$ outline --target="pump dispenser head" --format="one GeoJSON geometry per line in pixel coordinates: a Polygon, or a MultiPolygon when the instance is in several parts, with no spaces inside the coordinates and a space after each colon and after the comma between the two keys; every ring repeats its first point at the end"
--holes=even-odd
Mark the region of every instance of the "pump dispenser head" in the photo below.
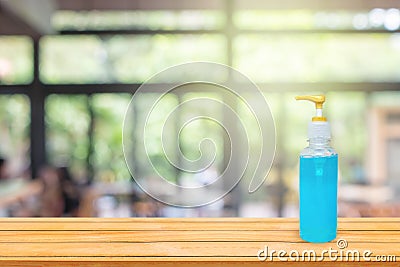
{"type": "Polygon", "coordinates": [[[322,110],[323,104],[325,101],[325,96],[323,95],[305,95],[303,96],[296,96],[295,99],[298,100],[307,100],[315,103],[316,111],[316,116],[312,118],[312,121],[327,121],[326,117],[323,117],[322,114],[322,110]]]}
{"type": "Polygon", "coordinates": [[[318,138],[330,139],[331,135],[330,134],[330,126],[328,122],[327,121],[326,117],[322,116],[322,112],[323,104],[325,101],[325,96],[323,95],[304,95],[302,96],[296,96],[295,99],[298,100],[306,100],[315,103],[316,110],[316,114],[313,118],[312,116],[312,120],[309,124],[308,131],[308,135],[309,139],[318,138]]]}

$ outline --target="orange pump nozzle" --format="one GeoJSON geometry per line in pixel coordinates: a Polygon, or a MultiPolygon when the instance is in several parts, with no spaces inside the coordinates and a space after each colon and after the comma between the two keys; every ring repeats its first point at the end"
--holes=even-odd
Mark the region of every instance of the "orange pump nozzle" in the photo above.
{"type": "Polygon", "coordinates": [[[315,103],[316,111],[316,116],[312,118],[312,121],[325,121],[327,120],[325,116],[324,118],[322,115],[322,110],[323,104],[325,101],[325,96],[323,95],[306,95],[302,96],[296,96],[295,99],[298,100],[307,100],[315,103]]]}

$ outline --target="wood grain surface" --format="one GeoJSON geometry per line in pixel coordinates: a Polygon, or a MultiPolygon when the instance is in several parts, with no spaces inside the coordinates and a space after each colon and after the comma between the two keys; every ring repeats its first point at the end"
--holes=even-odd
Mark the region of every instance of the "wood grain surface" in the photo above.
{"type": "Polygon", "coordinates": [[[337,238],[329,243],[315,244],[305,242],[299,238],[297,219],[272,218],[137,218],[115,219],[80,218],[1,218],[0,223],[0,266],[194,266],[259,266],[263,265],[284,266],[400,266],[400,218],[339,218],[337,238]],[[267,247],[269,252],[277,251],[264,261],[260,261],[256,254],[267,247]],[[316,260],[308,258],[307,253],[302,257],[304,251],[315,250],[316,260]],[[330,257],[324,250],[338,250],[336,257],[330,257]],[[347,246],[341,249],[337,243],[338,239],[347,241],[347,246]],[[350,254],[358,250],[360,262],[350,254]],[[297,259],[294,254],[289,255],[294,249],[301,256],[297,259]],[[372,252],[367,258],[363,258],[363,253],[367,251],[372,252]],[[276,254],[281,250],[287,253],[281,257],[276,254]]]}

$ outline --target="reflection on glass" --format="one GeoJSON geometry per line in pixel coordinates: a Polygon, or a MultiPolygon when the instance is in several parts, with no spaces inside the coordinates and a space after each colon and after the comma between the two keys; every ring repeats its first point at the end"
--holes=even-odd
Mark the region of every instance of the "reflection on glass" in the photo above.
{"type": "Polygon", "coordinates": [[[107,70],[104,63],[106,55],[102,46],[101,40],[96,36],[45,36],[40,41],[40,79],[45,83],[55,84],[56,83],[101,83],[107,81],[107,70]]]}
{"type": "MultiPolygon", "coordinates": [[[[172,94],[163,95],[154,107],[151,114],[144,114],[142,111],[144,106],[148,106],[151,103],[155,103],[160,96],[159,94],[153,94],[149,93],[144,95],[140,98],[143,100],[134,107],[134,117],[138,122],[139,125],[145,125],[145,129],[136,128],[131,130],[134,132],[128,136],[135,138],[135,142],[145,142],[146,146],[146,150],[138,149],[144,146],[133,147],[134,152],[134,156],[136,159],[135,165],[137,169],[135,172],[140,177],[135,177],[135,179],[142,179],[144,178],[151,179],[154,170],[167,180],[173,183],[178,183],[178,175],[177,170],[170,164],[165,156],[162,144],[162,140],[163,134],[169,142],[164,145],[168,146],[175,147],[177,130],[170,127],[171,128],[164,129],[166,114],[169,114],[178,104],[178,99],[176,95],[172,94]],[[148,169],[147,157],[154,167],[154,169],[148,169]]],[[[168,155],[172,160],[176,161],[178,157],[178,151],[171,149],[168,155]]]]}
{"type": "Polygon", "coordinates": [[[235,53],[234,66],[245,73],[256,82],[327,82],[331,81],[346,82],[354,82],[400,81],[400,39],[397,35],[385,34],[359,34],[355,35],[339,34],[317,34],[307,35],[283,34],[263,35],[247,34],[238,36],[234,43],[235,53]]]}
{"type": "MultiPolygon", "coordinates": [[[[182,107],[180,110],[180,120],[179,124],[182,128],[176,130],[181,130],[179,138],[182,155],[186,158],[185,163],[190,163],[187,161],[196,161],[196,166],[190,164],[190,169],[198,170],[206,166],[210,166],[205,170],[197,173],[193,176],[188,174],[185,178],[185,173],[181,173],[181,178],[192,179],[196,179],[196,181],[186,181],[191,185],[200,185],[212,183],[224,170],[224,141],[229,142],[229,137],[223,128],[223,121],[222,106],[221,102],[223,97],[217,92],[213,93],[187,93],[181,98],[182,107]],[[202,106],[196,103],[196,99],[207,99],[208,106],[202,106]],[[198,116],[203,116],[207,118],[193,119],[198,116]],[[203,140],[208,138],[208,141],[203,140]]],[[[182,164],[183,168],[189,167],[182,164]]]]}
{"type": "Polygon", "coordinates": [[[23,36],[0,36],[0,84],[27,84],[31,82],[33,78],[33,48],[32,41],[29,37],[23,36]]]}
{"type": "Polygon", "coordinates": [[[90,119],[87,107],[87,97],[82,95],[69,96],[55,95],[50,95],[46,100],[45,112],[46,126],[46,147],[47,157],[51,165],[58,166],[69,166],[74,177],[81,181],[85,181],[88,179],[87,166],[87,160],[89,149],[89,141],[88,132],[90,119]]]}
{"type": "Polygon", "coordinates": [[[130,175],[125,162],[122,147],[122,127],[125,114],[128,104],[131,98],[129,94],[97,94],[92,96],[91,103],[94,114],[94,135],[93,140],[94,148],[92,158],[92,163],[94,166],[94,179],[97,181],[109,182],[122,181],[130,181],[130,175]]]}
{"type": "Polygon", "coordinates": [[[206,34],[202,35],[119,35],[102,39],[96,36],[50,36],[42,38],[40,45],[41,56],[40,60],[41,80],[46,83],[54,84],[61,83],[109,83],[113,82],[122,83],[140,83],[166,68],[174,65],[194,61],[208,61],[222,63],[226,63],[226,58],[224,37],[220,35],[206,34]]]}
{"type": "Polygon", "coordinates": [[[46,101],[46,122],[47,148],[48,158],[51,164],[57,166],[70,166],[74,176],[83,181],[92,178],[96,181],[111,182],[124,180],[126,181],[130,179],[130,174],[126,167],[122,149],[122,126],[126,108],[130,100],[130,94],[96,94],[90,97],[80,95],[74,96],[50,95],[46,101]],[[93,146],[91,152],[89,145],[90,109],[92,109],[93,115],[93,146]],[[93,168],[93,172],[94,177],[88,177],[88,163],[93,168]]]}
{"type": "Polygon", "coordinates": [[[29,136],[30,118],[29,97],[22,95],[0,95],[0,138],[1,142],[0,149],[0,157],[7,161],[5,175],[10,178],[13,178],[23,176],[29,176],[31,173],[23,173],[29,170],[30,154],[29,136]]]}
{"type": "Polygon", "coordinates": [[[225,47],[224,37],[219,35],[161,35],[157,34],[152,36],[116,36],[107,42],[107,47],[109,52],[109,56],[112,60],[115,79],[121,82],[142,82],[148,79],[152,76],[168,67],[179,64],[194,61],[208,61],[220,63],[226,62],[225,47]]]}

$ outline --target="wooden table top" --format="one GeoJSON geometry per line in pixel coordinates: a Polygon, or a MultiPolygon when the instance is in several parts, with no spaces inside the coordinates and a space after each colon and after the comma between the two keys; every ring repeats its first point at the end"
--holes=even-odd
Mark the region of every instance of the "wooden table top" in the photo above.
{"type": "Polygon", "coordinates": [[[134,266],[257,266],[269,264],[275,266],[312,266],[360,266],[360,262],[355,262],[358,251],[362,266],[400,266],[400,218],[339,218],[337,239],[331,242],[322,244],[313,244],[302,241],[298,235],[298,219],[276,218],[136,218],[112,219],[83,218],[1,218],[0,222],[0,266],[73,266],[134,266]],[[310,251],[315,251],[315,259],[310,251]],[[269,257],[265,259],[265,251],[269,257]]]}

